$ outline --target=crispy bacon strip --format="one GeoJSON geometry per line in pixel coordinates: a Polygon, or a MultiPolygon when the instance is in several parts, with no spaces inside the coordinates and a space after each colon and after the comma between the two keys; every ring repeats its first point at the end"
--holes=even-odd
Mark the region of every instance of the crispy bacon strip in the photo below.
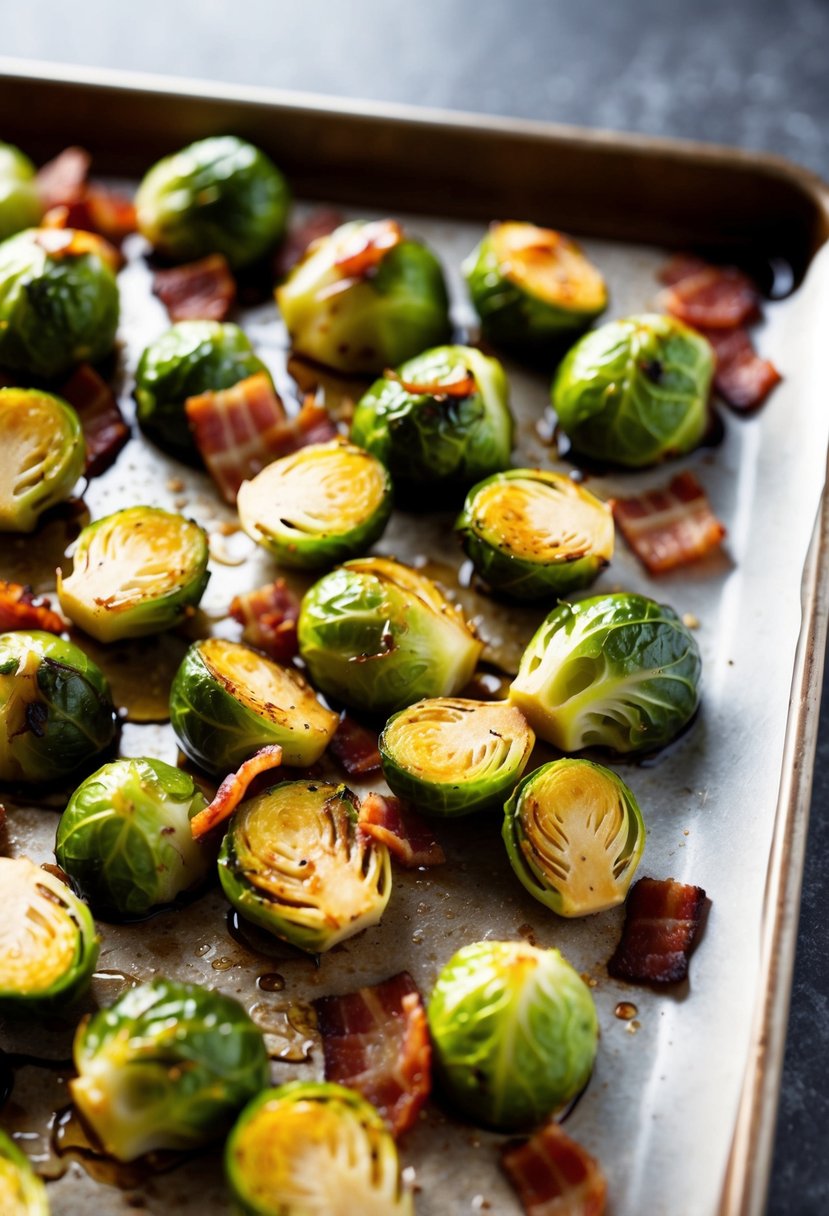
{"type": "Polygon", "coordinates": [[[261,773],[279,766],[282,761],[282,748],[277,745],[269,745],[260,749],[235,772],[227,776],[220,785],[212,802],[190,820],[190,827],[194,839],[200,839],[218,825],[230,817],[245,795],[254,778],[261,773]]]}
{"type": "Polygon", "coordinates": [[[0,632],[21,629],[34,629],[60,634],[66,626],[61,616],[52,610],[50,600],[45,597],[35,597],[31,587],[0,580],[0,632]]]}
{"type": "Polygon", "coordinates": [[[732,408],[744,411],[753,410],[763,403],[782,376],[770,361],[763,359],[757,354],[750,336],[743,327],[727,331],[702,330],[715,349],[717,360],[714,382],[715,389],[732,408]]]}
{"type": "Polygon", "coordinates": [[[384,372],[384,377],[397,382],[408,392],[415,395],[429,395],[435,397],[465,398],[474,394],[478,389],[473,375],[469,374],[458,380],[448,383],[421,383],[405,380],[395,371],[387,368],[384,372]]]}
{"type": "Polygon", "coordinates": [[[302,258],[312,242],[331,233],[343,223],[343,214],[332,208],[318,208],[295,226],[292,226],[276,254],[274,260],[274,272],[278,278],[284,278],[302,258]]]}
{"type": "Polygon", "coordinates": [[[118,454],[130,437],[130,430],[122,415],[113,391],[90,364],[80,364],[60,389],[60,395],[74,407],[80,419],[86,446],[86,459],[85,472],[88,477],[98,476],[111,466],[118,454]]]}
{"type": "Polygon", "coordinates": [[[633,552],[652,574],[659,574],[697,560],[719,547],[726,534],[726,529],[713,513],[704,490],[693,474],[685,471],[672,479],[668,486],[636,496],[614,500],[612,506],[614,519],[633,552]]]}
{"type": "Polygon", "coordinates": [[[674,983],[685,979],[688,973],[689,959],[710,902],[701,888],[671,880],[644,878],[636,882],[628,898],[625,922],[621,940],[608,964],[608,973],[615,978],[635,982],[662,984],[674,983]]]}
{"type": "Polygon", "coordinates": [[[287,586],[284,579],[278,578],[274,582],[243,595],[234,597],[230,607],[230,615],[243,626],[243,640],[260,649],[278,662],[288,662],[297,654],[297,622],[300,605],[299,599],[287,586]]]}
{"type": "Polygon", "coordinates": [[[350,242],[341,252],[335,264],[343,278],[365,278],[376,268],[390,250],[403,241],[403,232],[398,222],[391,219],[369,222],[355,232],[350,242]]]}
{"type": "Polygon", "coordinates": [[[82,201],[85,195],[91,156],[84,148],[72,146],[65,149],[56,157],[42,166],[36,175],[36,188],[45,211],[58,206],[70,206],[82,201]]]}
{"type": "Polygon", "coordinates": [[[359,813],[359,825],[363,831],[377,841],[386,845],[405,868],[444,864],[446,860],[442,847],[435,838],[431,827],[419,816],[396,797],[370,793],[362,800],[359,813]]]}
{"type": "Polygon", "coordinates": [[[225,320],[235,300],[236,294],[236,283],[225,256],[217,253],[194,262],[164,270],[156,271],[153,281],[153,293],[160,298],[173,322],[191,319],[225,320]]]}
{"type": "Polygon", "coordinates": [[[696,268],[683,277],[674,280],[660,295],[659,300],[662,308],[692,327],[718,330],[731,329],[759,316],[760,297],[756,286],[745,274],[733,267],[710,266],[702,263],[700,268],[696,268]]]}
{"type": "Polygon", "coordinates": [[[501,1164],[517,1193],[527,1216],[603,1216],[606,1204],[607,1184],[598,1162],[564,1131],[554,1120],[550,1120],[522,1145],[505,1147],[501,1153],[501,1164]]]}
{"type": "Polygon", "coordinates": [[[382,983],[341,996],[328,996],[313,1002],[323,1043],[326,1080],[340,1083],[356,1090],[376,1106],[396,1137],[411,1128],[431,1089],[431,1049],[423,1001],[409,972],[402,972],[382,983]]]}
{"type": "Polygon", "coordinates": [[[329,746],[332,753],[349,776],[363,775],[379,770],[381,763],[376,732],[371,731],[344,713],[329,746]]]}

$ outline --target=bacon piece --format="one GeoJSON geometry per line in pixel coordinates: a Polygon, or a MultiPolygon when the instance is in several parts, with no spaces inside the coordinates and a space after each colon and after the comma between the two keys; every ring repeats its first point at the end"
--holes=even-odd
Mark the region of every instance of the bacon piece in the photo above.
{"type": "Polygon", "coordinates": [[[76,257],[91,253],[97,254],[110,268],[115,274],[125,262],[120,252],[108,241],[96,233],[87,230],[54,226],[37,230],[34,239],[41,247],[54,258],[76,257]]]}
{"type": "Polygon", "coordinates": [[[253,756],[243,763],[237,771],[227,776],[220,785],[211,803],[191,819],[190,826],[194,839],[200,839],[218,825],[230,817],[236,808],[246,795],[248,788],[256,776],[282,764],[282,748],[277,745],[268,745],[258,750],[253,756]]]}
{"type": "Polygon", "coordinates": [[[236,294],[236,284],[227,261],[223,255],[216,253],[195,262],[156,272],[153,281],[153,293],[160,298],[173,322],[191,319],[225,320],[234,302],[236,294]]]}
{"type": "Polygon", "coordinates": [[[696,942],[703,918],[710,904],[703,889],[692,885],[678,883],[672,879],[662,880],[643,878],[636,882],[627,901],[626,916],[621,940],[608,964],[608,973],[615,978],[635,982],[662,984],[674,983],[685,979],[688,973],[689,957],[696,942]]]}
{"type": "Polygon", "coordinates": [[[709,268],[709,264],[695,255],[686,253],[680,253],[672,256],[670,260],[661,267],[657,273],[658,280],[666,286],[672,286],[691,276],[709,268]]]}
{"type": "Polygon", "coordinates": [[[42,166],[36,174],[36,188],[45,211],[58,206],[69,206],[82,202],[85,194],[91,157],[84,148],[73,146],[65,149],[56,157],[42,166]]]}
{"type": "Polygon", "coordinates": [[[771,391],[781,379],[781,375],[770,361],[762,359],[756,352],[751,337],[743,327],[727,331],[702,330],[714,348],[717,360],[714,382],[715,389],[732,408],[744,411],[755,409],[765,401],[771,391]]]}
{"type": "Polygon", "coordinates": [[[465,398],[474,394],[478,389],[473,375],[469,374],[458,380],[448,383],[421,383],[404,380],[397,372],[391,369],[386,369],[383,377],[397,382],[408,392],[415,395],[429,395],[435,397],[465,398]]]}
{"type": "Polygon", "coordinates": [[[366,223],[355,231],[335,262],[337,268],[343,278],[365,278],[376,268],[390,250],[403,241],[403,233],[398,221],[389,219],[366,223]]]}
{"type": "Polygon", "coordinates": [[[116,245],[120,245],[124,238],[137,229],[136,209],[132,200],[125,195],[96,183],[87,186],[85,201],[90,229],[100,234],[116,245]]]}
{"type": "Polygon", "coordinates": [[[284,578],[278,578],[274,582],[233,599],[230,608],[230,615],[243,626],[243,640],[260,649],[278,662],[289,662],[297,653],[297,622],[300,606],[299,598],[287,587],[284,578]]]}
{"type": "Polygon", "coordinates": [[[726,534],[726,529],[713,513],[703,488],[692,473],[685,471],[672,479],[668,486],[636,496],[614,500],[612,506],[614,519],[633,552],[652,574],[658,574],[698,560],[719,546],[726,534]]]}
{"type": "Polygon", "coordinates": [[[344,713],[329,746],[332,753],[349,776],[364,775],[378,770],[381,766],[377,733],[371,731],[344,713]]]}
{"type": "Polygon", "coordinates": [[[331,233],[343,223],[343,214],[332,208],[320,208],[315,210],[290,230],[276,253],[274,260],[274,272],[278,278],[284,278],[300,261],[312,242],[331,233]]]}
{"type": "Polygon", "coordinates": [[[21,629],[34,629],[59,634],[65,629],[66,625],[61,616],[51,609],[51,601],[45,597],[35,597],[31,587],[0,580],[0,632],[21,629]]]}
{"type": "Polygon", "coordinates": [[[59,394],[74,407],[80,419],[86,446],[86,459],[85,472],[88,477],[98,476],[111,466],[118,454],[130,437],[130,431],[122,415],[113,391],[90,364],[80,364],[59,390],[59,394]]]}
{"type": "Polygon", "coordinates": [[[590,1155],[553,1120],[549,1120],[524,1144],[517,1146],[505,1146],[501,1153],[501,1164],[517,1193],[527,1216],[603,1216],[606,1204],[607,1184],[598,1162],[590,1155]]]}
{"type": "Polygon", "coordinates": [[[659,300],[662,308],[692,327],[718,330],[734,328],[759,316],[760,294],[751,279],[734,267],[723,267],[703,265],[690,273],[676,280],[660,294],[659,300]]]}
{"type": "Polygon", "coordinates": [[[396,1137],[411,1128],[431,1089],[431,1047],[423,1002],[409,972],[402,972],[380,984],[360,989],[354,993],[317,999],[313,1003],[323,1044],[326,1080],[340,1083],[359,1092],[377,1108],[396,1137]]]}
{"type": "Polygon", "coordinates": [[[385,845],[405,868],[444,864],[446,860],[443,849],[436,839],[430,826],[418,815],[396,797],[370,793],[362,801],[359,813],[359,825],[363,832],[385,845]]]}

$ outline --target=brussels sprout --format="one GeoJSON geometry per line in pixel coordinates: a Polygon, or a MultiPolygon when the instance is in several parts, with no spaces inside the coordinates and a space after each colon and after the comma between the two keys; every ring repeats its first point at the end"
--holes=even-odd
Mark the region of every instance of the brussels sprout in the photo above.
{"type": "Polygon", "coordinates": [[[112,761],[85,780],[72,796],[58,824],[55,854],[57,860],[99,915],[142,916],[155,907],[171,902],[178,894],[203,880],[212,866],[210,851],[192,837],[189,820],[207,804],[190,775],[157,759],[137,758],[112,761]]]}
{"type": "Polygon", "coordinates": [[[112,349],[118,322],[119,296],[114,273],[102,251],[105,245],[94,234],[52,229],[27,229],[0,243],[0,366],[47,378],[60,376],[81,361],[93,362],[106,356],[112,349]]]}
{"type": "Polygon", "coordinates": [[[49,1216],[50,1210],[45,1185],[33,1171],[26,1154],[19,1150],[13,1141],[0,1130],[0,1211],[5,1216],[49,1216]]]}
{"type": "Polygon", "coordinates": [[[386,715],[425,697],[457,694],[470,679],[484,647],[458,609],[451,604],[432,581],[408,567],[388,558],[363,558],[352,561],[324,576],[304,596],[298,621],[299,649],[314,682],[322,691],[355,708],[386,715]]]}
{"type": "Polygon", "coordinates": [[[196,763],[211,772],[226,773],[234,770],[262,746],[277,744],[283,748],[283,764],[302,768],[314,764],[324,752],[338,725],[338,716],[323,706],[297,671],[278,664],[245,644],[211,637],[191,645],[174,678],[171,689],[170,708],[171,722],[182,749],[196,763]]]}
{"type": "Polygon", "coordinates": [[[557,597],[590,585],[609,562],[614,549],[614,528],[611,508],[565,475],[536,469],[513,469],[486,479],[470,490],[456,527],[478,574],[493,588],[520,600],[557,597]]]}
{"type": "Polygon", "coordinates": [[[200,600],[209,579],[207,570],[208,550],[205,534],[199,526],[179,515],[154,507],[139,506],[122,509],[87,526],[81,533],[75,548],[72,573],[65,580],[58,570],[57,587],[61,607],[74,623],[102,643],[164,631],[181,622],[200,600]]]}
{"type": "Polygon", "coordinates": [[[439,975],[427,1013],[437,1065],[447,1091],[456,1104],[477,1123],[508,1132],[532,1127],[573,1099],[589,1080],[597,1047],[598,1024],[593,1000],[587,985],[556,949],[539,949],[523,942],[484,941],[464,947],[451,958],[439,975]]]}
{"type": "Polygon", "coordinates": [[[566,753],[590,746],[604,746],[622,754],[664,747],[689,722],[698,705],[701,659],[695,639],[672,609],[640,595],[617,593],[559,605],[549,614],[529,643],[510,691],[510,698],[524,713],[537,734],[566,753]]]}
{"type": "Polygon", "coordinates": [[[387,723],[378,741],[384,775],[394,793],[415,803],[422,812],[444,816],[458,816],[500,805],[522,775],[536,739],[521,712],[505,702],[483,702],[452,698],[437,698],[420,701],[394,715],[387,723]]]}
{"type": "Polygon", "coordinates": [[[251,481],[242,483],[236,503],[243,528],[250,537],[270,551],[282,565],[303,568],[319,568],[350,558],[368,549],[382,534],[392,509],[392,490],[389,476],[383,465],[370,454],[339,438],[326,443],[312,444],[270,464],[251,481]]]}
{"type": "Polygon", "coordinates": [[[0,888],[4,911],[0,919],[0,1012],[50,1013],[68,1006],[87,990],[96,964],[99,947],[94,924],[88,908],[63,882],[28,859],[0,857],[0,888]]]}
{"type": "Polygon", "coordinates": [[[530,894],[563,917],[577,917],[602,911],[623,903],[645,846],[645,826],[636,799],[626,784],[610,769],[583,759],[563,759],[545,764],[523,779],[506,805],[503,836],[513,870],[530,894]]]}
{"type": "Polygon", "coordinates": [[[353,221],[311,244],[306,254],[277,291],[277,301],[296,353],[326,365],[350,373],[378,373],[447,338],[450,331],[447,292],[440,264],[434,254],[422,243],[405,236],[395,221],[353,221]]]}
{"type": "Polygon", "coordinates": [[[249,264],[274,246],[285,231],[291,196],[285,178],[266,154],[252,145],[232,135],[204,138],[157,162],[143,178],[135,198],[138,228],[157,251],[180,262],[197,259],[211,253],[222,253],[234,269],[249,264]]]}
{"type": "Polygon", "coordinates": [[[225,895],[242,916],[303,950],[319,954],[380,921],[391,894],[392,878],[389,851],[358,829],[354,795],[345,787],[313,781],[284,782],[243,803],[232,819],[219,856],[219,876],[225,895]]]}
{"type": "Polygon", "coordinates": [[[174,325],[145,349],[137,366],[135,395],[138,421],[147,435],[163,449],[184,462],[199,464],[201,459],[189,428],[185,410],[186,399],[210,391],[224,390],[257,373],[271,374],[256,354],[246,334],[235,324],[192,319],[174,325]]]}
{"type": "Polygon", "coordinates": [[[487,234],[462,265],[472,301],[480,317],[483,333],[494,342],[519,347],[543,349],[560,336],[583,330],[607,308],[608,294],[604,279],[575,242],[561,233],[529,223],[492,223],[487,234]]]}
{"type": "Polygon", "coordinates": [[[0,531],[32,532],[44,511],[67,498],[84,469],[85,443],[77,414],[65,401],[44,392],[14,388],[0,388],[0,531]]]}
{"type": "Polygon", "coordinates": [[[82,1021],[74,1038],[73,1055],[78,1077],[69,1083],[73,1102],[108,1154],[127,1162],[156,1149],[193,1149],[225,1134],[239,1109],[269,1083],[269,1064],[263,1036],[236,1000],[201,986],[158,979],[128,990],[111,1006],[82,1021]]]}
{"type": "Polygon", "coordinates": [[[422,353],[375,382],[357,405],[351,428],[351,440],[377,456],[389,469],[395,484],[420,492],[425,484],[465,486],[509,466],[513,437],[513,423],[508,404],[508,385],[501,363],[473,348],[461,346],[444,346],[422,353]],[[441,391],[445,384],[451,391],[441,391]]]}
{"type": "Polygon", "coordinates": [[[415,1216],[411,1190],[403,1184],[394,1140],[376,1109],[356,1092],[334,1083],[295,1081],[260,1094],[242,1111],[226,1145],[225,1170],[239,1216],[396,1216],[415,1216]]]}
{"type": "Polygon", "coordinates": [[[116,734],[116,720],[108,683],[99,668],[74,644],[41,631],[17,631],[0,634],[0,780],[11,782],[45,782],[68,777],[110,745],[116,734]]]}
{"type": "Polygon", "coordinates": [[[646,314],[608,323],[583,337],[565,356],[554,379],[550,396],[560,425],[577,453],[629,467],[642,467],[694,449],[702,439],[708,425],[708,397],[714,369],[714,353],[707,339],[670,316],[646,314]]]}
{"type": "Polygon", "coordinates": [[[0,142],[0,240],[38,224],[42,215],[42,207],[36,187],[34,165],[23,153],[11,145],[0,142]]]}

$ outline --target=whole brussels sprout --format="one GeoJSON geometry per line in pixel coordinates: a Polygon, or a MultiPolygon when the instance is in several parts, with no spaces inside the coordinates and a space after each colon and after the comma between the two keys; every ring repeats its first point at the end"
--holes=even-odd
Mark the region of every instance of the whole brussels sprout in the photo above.
{"type": "Polygon", "coordinates": [[[63,400],[45,392],[15,388],[0,388],[0,532],[31,532],[36,528],[40,514],[68,497],[85,467],[85,442],[76,411],[63,400]]]}
{"type": "Polygon", "coordinates": [[[50,1210],[45,1186],[41,1179],[35,1174],[25,1153],[18,1149],[13,1140],[0,1131],[0,1211],[6,1216],[49,1216],[50,1210]]]}
{"type": "Polygon", "coordinates": [[[85,780],[73,794],[59,821],[55,849],[56,860],[100,916],[140,917],[205,879],[215,857],[203,843],[193,839],[189,822],[207,803],[190,775],[157,759],[134,758],[112,761],[85,780]]]}
{"type": "Polygon", "coordinates": [[[202,139],[157,162],[143,178],[135,198],[138,228],[157,251],[180,262],[197,259],[211,253],[222,253],[234,269],[245,266],[269,251],[285,231],[291,196],[285,178],[266,154],[247,142],[231,135],[202,139]]]}
{"type": "Polygon", "coordinates": [[[183,461],[197,465],[201,460],[187,422],[185,403],[189,397],[233,387],[240,381],[258,373],[271,374],[256,354],[246,334],[235,324],[191,319],[174,325],[146,348],[142,354],[137,368],[135,394],[138,421],[146,434],[164,450],[183,461]]]}
{"type": "Polygon", "coordinates": [[[83,528],[75,547],[72,574],[65,578],[58,570],[57,587],[61,607],[71,620],[100,642],[108,642],[160,632],[179,624],[198,604],[208,582],[208,548],[205,533],[198,525],[178,514],[152,507],[138,506],[122,509],[83,528]]]}
{"type": "Polygon", "coordinates": [[[577,453],[629,467],[642,467],[691,450],[701,442],[708,424],[708,399],[714,368],[714,353],[707,339],[670,316],[646,314],[608,323],[580,339],[563,360],[552,383],[551,398],[560,425],[577,453]]]}
{"type": "Polygon", "coordinates": [[[356,1092],[334,1083],[296,1081],[258,1095],[242,1112],[226,1143],[225,1174],[240,1216],[382,1216],[414,1216],[412,1192],[403,1182],[394,1140],[376,1109],[356,1092]]]}
{"type": "Polygon", "coordinates": [[[244,531],[265,548],[284,566],[313,569],[332,565],[366,551],[381,536],[392,510],[392,488],[387,469],[372,455],[340,438],[325,443],[311,444],[266,466],[255,478],[241,485],[236,504],[244,531]]]}
{"type": "Polygon", "coordinates": [[[484,480],[470,490],[455,527],[478,574],[493,588],[520,601],[557,597],[590,585],[611,559],[614,547],[614,526],[611,508],[567,476],[538,469],[512,469],[484,480]]]}
{"type": "Polygon", "coordinates": [[[462,615],[430,579],[389,558],[366,558],[353,560],[324,576],[304,596],[298,621],[299,651],[315,684],[327,695],[335,696],[349,706],[379,714],[389,714],[425,697],[457,694],[470,679],[484,647],[462,615]]]}
{"type": "Polygon", "coordinates": [[[450,331],[447,291],[439,261],[425,245],[406,236],[396,221],[351,221],[310,245],[305,255],[275,294],[296,354],[348,373],[378,373],[447,338],[450,331]]]}
{"type": "Polygon", "coordinates": [[[87,990],[98,958],[99,942],[89,909],[63,882],[28,859],[0,857],[0,887],[4,911],[0,920],[0,1013],[53,1014],[68,1007],[87,990]]]}
{"type": "Polygon", "coordinates": [[[23,153],[11,145],[0,142],[0,240],[38,224],[42,215],[42,207],[36,186],[34,165],[23,153]]]}
{"type": "Polygon", "coordinates": [[[0,243],[0,366],[49,379],[64,374],[81,361],[94,362],[108,355],[113,346],[119,317],[119,294],[113,270],[107,259],[105,243],[90,233],[50,229],[27,229],[0,243]]]}
{"type": "Polygon", "coordinates": [[[490,341],[514,347],[543,350],[561,336],[583,330],[607,308],[608,294],[604,279],[575,242],[560,232],[521,222],[495,223],[462,265],[473,304],[480,318],[483,333],[490,341]]]}
{"type": "Polygon", "coordinates": [[[219,857],[219,880],[228,899],[242,916],[284,940],[310,953],[321,953],[380,921],[393,888],[389,850],[358,829],[354,795],[345,787],[314,781],[284,782],[243,803],[231,820],[219,857]]]}
{"type": "Polygon", "coordinates": [[[73,1055],[78,1077],[70,1082],[71,1096],[84,1120],[93,1130],[108,1154],[126,1162],[158,1149],[190,1150],[223,1136],[240,1108],[269,1083],[269,1064],[263,1036],[236,1000],[200,986],[158,979],[126,991],[112,1006],[81,1022],[74,1040],[73,1055]]]}
{"type": "Polygon", "coordinates": [[[508,385],[501,363],[473,348],[462,346],[443,346],[422,353],[376,381],[356,406],[351,429],[352,441],[374,454],[390,470],[394,483],[421,493],[423,485],[464,486],[509,466],[514,427],[508,404],[508,385]]]}
{"type": "Polygon", "coordinates": [[[428,1019],[438,1069],[448,1094],[458,1106],[478,1124],[504,1131],[517,1131],[533,1127],[577,1096],[590,1078],[597,1046],[598,1022],[590,989],[556,949],[540,949],[523,942],[484,941],[464,947],[442,968],[431,997],[428,1019]]]}
{"type": "Polygon", "coordinates": [[[306,767],[318,762],[338,727],[338,715],[323,706],[298,671],[278,664],[245,644],[211,637],[193,644],[185,655],[171,686],[170,713],[172,726],[182,749],[193,761],[210,772],[227,773],[234,770],[262,746],[277,744],[282,748],[284,765],[306,767]]]}
{"type": "Polygon", "coordinates": [[[530,894],[563,917],[577,917],[602,911],[623,903],[645,846],[645,826],[637,801],[628,786],[610,769],[583,759],[563,759],[541,766],[523,779],[506,805],[503,836],[513,870],[530,894]]]}
{"type": "Polygon", "coordinates": [[[38,783],[69,777],[112,743],[116,732],[116,720],[108,683],[99,668],[74,644],[42,631],[17,631],[0,634],[0,781],[38,783]]]}
{"type": "Polygon", "coordinates": [[[443,816],[456,816],[503,805],[504,797],[512,790],[523,772],[536,740],[522,713],[506,702],[482,702],[453,698],[435,698],[417,702],[391,717],[378,740],[384,776],[394,793],[413,802],[421,812],[443,816]]]}
{"type": "Polygon", "coordinates": [[[546,618],[525,650],[509,699],[521,709],[539,736],[568,753],[590,746],[605,746],[621,754],[664,747],[690,720],[698,707],[701,660],[695,638],[672,609],[641,595],[618,593],[558,605],[546,618]]]}

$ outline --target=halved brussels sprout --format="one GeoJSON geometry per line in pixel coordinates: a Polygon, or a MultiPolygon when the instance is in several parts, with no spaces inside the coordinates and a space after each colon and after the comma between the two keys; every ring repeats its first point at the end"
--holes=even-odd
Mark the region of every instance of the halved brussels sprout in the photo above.
{"type": "Polygon", "coordinates": [[[283,748],[283,764],[303,768],[318,761],[336,731],[339,716],[323,706],[296,670],[278,664],[245,644],[211,637],[191,645],[174,678],[171,689],[170,710],[172,726],[183,750],[196,763],[208,771],[226,773],[234,770],[262,746],[277,744],[283,748]]]}
{"type": "Polygon", "coordinates": [[[430,1000],[428,1018],[437,1065],[450,1098],[477,1123],[505,1131],[517,1131],[534,1126],[578,1095],[590,1077],[597,1047],[598,1021],[590,989],[556,949],[540,949],[523,942],[484,941],[464,947],[442,968],[430,1000]]]}
{"type": "Polygon", "coordinates": [[[99,915],[141,916],[203,880],[211,868],[214,855],[201,843],[193,840],[189,820],[207,804],[190,775],[157,759],[133,758],[110,762],[84,781],[73,794],[58,823],[55,858],[99,915]]]}
{"type": "Polygon", "coordinates": [[[563,759],[546,764],[525,776],[506,805],[503,836],[513,870],[529,893],[563,917],[578,917],[602,911],[623,903],[645,846],[645,826],[637,801],[628,786],[610,769],[583,759],[563,759]]]}
{"type": "Polygon", "coordinates": [[[20,1150],[10,1138],[0,1131],[0,1211],[5,1216],[51,1216],[45,1185],[34,1172],[26,1154],[20,1150]]]}
{"type": "Polygon", "coordinates": [[[82,1021],[74,1039],[73,1055],[78,1077],[70,1082],[71,1098],[107,1153],[124,1162],[158,1149],[184,1150],[198,1147],[224,1135],[241,1107],[269,1083],[269,1062],[263,1036],[236,1000],[198,985],[158,979],[128,990],[111,1006],[82,1021]]]}
{"type": "Polygon", "coordinates": [[[304,596],[298,621],[299,649],[314,682],[324,693],[342,700],[345,704],[377,714],[389,714],[425,697],[457,694],[470,679],[484,647],[458,609],[450,603],[432,581],[408,567],[388,558],[361,558],[348,563],[324,576],[304,596]]]}
{"type": "Polygon", "coordinates": [[[482,481],[470,491],[456,525],[464,547],[478,574],[493,588],[521,600],[557,597],[590,585],[611,559],[614,546],[614,524],[610,507],[565,475],[538,469],[512,469],[482,481]]]}
{"type": "Polygon", "coordinates": [[[483,332],[493,342],[519,347],[544,348],[561,335],[584,329],[606,309],[608,300],[607,286],[601,274],[573,240],[559,232],[523,222],[496,222],[462,266],[472,301],[480,318],[483,332]]]}
{"type": "Polygon", "coordinates": [[[296,1081],[262,1093],[243,1110],[228,1140],[225,1155],[225,1172],[239,1213],[243,1216],[385,1216],[415,1216],[411,1190],[403,1184],[394,1140],[376,1109],[356,1092],[334,1083],[296,1081]]]}
{"type": "Polygon", "coordinates": [[[510,691],[510,700],[521,709],[539,736],[568,753],[590,746],[604,746],[622,754],[664,747],[690,720],[698,707],[701,660],[696,640],[672,608],[639,595],[616,593],[558,605],[546,618],[527,647],[510,691]]]}
{"type": "Polygon", "coordinates": [[[40,391],[14,388],[0,388],[0,531],[31,532],[36,528],[39,517],[47,509],[67,499],[85,467],[85,444],[78,416],[72,407],[58,397],[40,391]]]}
{"type": "Polygon", "coordinates": [[[265,467],[252,481],[242,483],[236,504],[244,531],[254,540],[270,551],[282,565],[301,568],[320,568],[353,557],[369,548],[382,534],[392,509],[392,485],[385,467],[369,453],[339,438],[326,443],[312,444],[265,467]]]}
{"type": "Polygon", "coordinates": [[[70,776],[110,745],[116,734],[116,720],[108,683],[99,668],[74,644],[42,631],[16,631],[0,635],[0,781],[42,783],[70,776]]]}
{"type": "Polygon", "coordinates": [[[714,353],[707,339],[669,315],[645,314],[611,322],[582,337],[563,359],[552,384],[551,397],[559,424],[577,453],[629,467],[642,467],[691,450],[701,442],[708,424],[708,399],[714,368],[714,353]]]}
{"type": "Polygon", "coordinates": [[[82,361],[95,362],[108,354],[113,346],[119,316],[119,295],[114,273],[102,251],[103,243],[92,234],[69,230],[27,229],[0,243],[0,366],[48,378],[60,376],[82,361]]]}
{"type": "Polygon", "coordinates": [[[508,383],[500,361],[468,346],[443,346],[422,353],[376,381],[357,405],[351,428],[352,441],[374,454],[389,469],[394,483],[421,493],[423,485],[465,486],[509,466],[513,437],[513,422],[508,403],[508,383]]]}
{"type": "Polygon", "coordinates": [[[350,373],[377,373],[447,338],[450,328],[447,291],[439,261],[425,245],[404,235],[396,221],[351,221],[312,243],[307,252],[277,292],[277,301],[296,353],[326,365],[350,373]]]}
{"type": "Polygon", "coordinates": [[[40,221],[43,210],[36,187],[35,176],[35,167],[28,157],[11,145],[0,142],[0,241],[24,229],[36,226],[40,221]]]}
{"type": "Polygon", "coordinates": [[[203,320],[189,320],[174,325],[146,348],[140,358],[136,372],[135,396],[139,423],[148,436],[163,449],[179,459],[192,464],[199,464],[201,460],[187,421],[185,403],[188,398],[213,390],[224,390],[255,374],[264,372],[270,378],[270,372],[256,354],[246,334],[235,324],[203,320]]]}
{"type": "Polygon", "coordinates": [[[242,916],[303,950],[319,954],[380,921],[393,888],[389,851],[358,829],[354,795],[345,787],[313,781],[284,782],[243,803],[232,818],[219,855],[219,877],[226,896],[242,916]]]}
{"type": "Polygon", "coordinates": [[[135,197],[138,228],[158,252],[179,261],[195,260],[211,253],[222,253],[235,269],[248,264],[272,249],[285,231],[291,196],[285,178],[264,152],[233,135],[204,138],[157,162],[143,178],[135,197]]]}
{"type": "Polygon", "coordinates": [[[435,698],[417,702],[391,717],[380,736],[379,747],[384,775],[394,794],[412,801],[421,812],[444,816],[457,816],[501,805],[523,773],[536,740],[522,713],[506,702],[483,702],[453,698],[435,698]]]}
{"type": "Polygon", "coordinates": [[[98,958],[99,944],[90,910],[63,882],[28,859],[0,857],[0,890],[3,906],[0,922],[0,1008],[3,1012],[50,1013],[68,1006],[87,990],[98,958]]]}
{"type": "Polygon", "coordinates": [[[61,607],[68,617],[98,641],[108,642],[160,632],[177,625],[197,606],[208,582],[208,549],[205,533],[198,525],[178,514],[145,505],[122,509],[83,528],[76,544],[71,575],[64,579],[60,569],[57,575],[57,589],[61,607]]]}

